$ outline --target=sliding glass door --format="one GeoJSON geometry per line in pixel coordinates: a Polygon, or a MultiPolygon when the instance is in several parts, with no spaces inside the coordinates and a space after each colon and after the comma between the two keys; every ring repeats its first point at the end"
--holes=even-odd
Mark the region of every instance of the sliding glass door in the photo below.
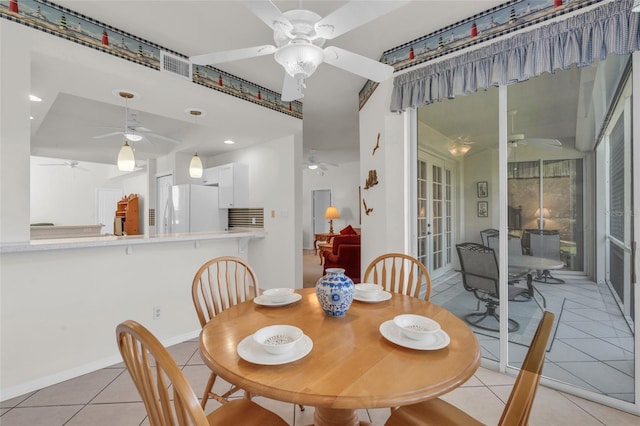
{"type": "Polygon", "coordinates": [[[634,232],[632,219],[634,186],[632,162],[634,153],[632,147],[632,111],[631,84],[629,80],[621,91],[621,95],[612,112],[608,125],[604,130],[600,152],[605,158],[605,200],[606,206],[605,217],[605,278],[613,293],[616,301],[627,320],[632,323],[634,319],[634,287],[632,283],[632,272],[634,232]]]}
{"type": "Polygon", "coordinates": [[[556,314],[553,336],[547,348],[544,375],[565,388],[573,387],[619,404],[635,401],[634,298],[633,282],[634,200],[632,89],[624,84],[630,58],[612,55],[606,60],[587,67],[561,70],[502,88],[493,88],[422,107],[418,111],[417,213],[418,245],[423,261],[436,276],[431,299],[468,322],[480,340],[483,358],[499,362],[498,367],[519,368],[544,309],[556,314]],[[500,283],[498,316],[463,285],[464,269],[459,260],[455,244],[472,243],[491,248],[495,253],[500,283]],[[447,212],[447,166],[438,160],[445,158],[456,166],[451,169],[451,216],[447,212]],[[455,270],[462,272],[439,275],[449,248],[455,270]],[[508,301],[507,289],[526,288],[528,297],[508,301]],[[506,311],[511,330],[499,327],[506,311]],[[503,117],[504,129],[498,127],[498,116],[503,117]],[[478,318],[487,311],[480,324],[469,319],[478,318]]]}

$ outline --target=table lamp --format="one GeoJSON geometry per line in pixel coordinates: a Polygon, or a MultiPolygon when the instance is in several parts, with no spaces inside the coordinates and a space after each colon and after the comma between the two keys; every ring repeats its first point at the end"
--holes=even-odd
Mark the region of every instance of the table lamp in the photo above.
{"type": "Polygon", "coordinates": [[[549,209],[542,207],[542,212],[540,208],[536,209],[535,213],[536,219],[537,217],[538,227],[540,229],[544,229],[545,219],[550,217],[550,213],[549,209]]]}
{"type": "Polygon", "coordinates": [[[332,234],[334,233],[333,224],[333,219],[337,219],[340,217],[337,208],[334,206],[328,206],[325,212],[324,218],[329,220],[330,228],[329,233],[332,234]]]}

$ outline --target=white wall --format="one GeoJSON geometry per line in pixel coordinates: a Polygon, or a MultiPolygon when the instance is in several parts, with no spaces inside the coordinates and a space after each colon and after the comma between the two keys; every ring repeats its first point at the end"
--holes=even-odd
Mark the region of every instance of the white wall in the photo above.
{"type": "Polygon", "coordinates": [[[321,174],[305,168],[302,173],[303,179],[302,207],[303,245],[304,249],[313,249],[314,234],[313,229],[313,204],[312,191],[326,189],[331,191],[331,201],[339,210],[340,218],[333,221],[335,233],[349,224],[355,228],[360,227],[358,187],[365,185],[359,183],[360,174],[359,161],[342,163],[337,167],[330,167],[321,174]]]}
{"type": "MultiPolygon", "coordinates": [[[[30,222],[50,222],[56,225],[76,225],[97,224],[96,209],[96,189],[118,189],[123,190],[123,185],[120,179],[111,179],[112,172],[117,166],[93,163],[80,163],[78,168],[71,168],[64,166],[51,166],[47,164],[64,164],[61,159],[32,156],[30,164],[31,169],[30,178],[30,222]]],[[[114,212],[118,206],[114,206],[114,212]]]]}
{"type": "Polygon", "coordinates": [[[496,206],[499,204],[498,182],[498,153],[495,151],[484,151],[474,155],[466,155],[463,162],[464,172],[464,179],[462,183],[462,194],[464,206],[462,220],[464,224],[464,232],[459,235],[460,241],[481,243],[480,231],[489,228],[499,228],[499,210],[496,206]],[[477,182],[485,180],[488,184],[488,189],[489,197],[485,198],[477,198],[477,182]],[[488,217],[477,217],[477,201],[488,201],[488,217]]]}
{"type": "Polygon", "coordinates": [[[405,138],[404,116],[389,112],[389,103],[393,81],[382,82],[360,112],[360,182],[366,181],[369,170],[376,169],[379,184],[362,192],[362,197],[373,211],[367,216],[363,210],[362,221],[362,245],[361,260],[363,270],[378,255],[392,251],[407,252],[410,242],[408,234],[409,224],[408,202],[411,195],[407,192],[408,182],[404,175],[407,169],[408,142],[405,138]],[[372,155],[373,148],[376,144],[378,132],[380,135],[380,148],[372,155]]]}
{"type": "Polygon", "coordinates": [[[0,399],[5,400],[121,361],[115,338],[115,326],[128,318],[145,324],[161,341],[176,343],[196,336],[200,328],[191,299],[191,281],[196,270],[208,259],[222,255],[239,255],[237,240],[225,240],[201,241],[197,246],[192,242],[181,242],[130,246],[133,253],[127,254],[125,246],[1,254],[0,261],[2,284],[2,296],[0,300],[0,375],[1,379],[0,399]],[[153,320],[153,307],[161,307],[161,319],[153,320]]]}
{"type": "MultiPolygon", "coordinates": [[[[267,238],[251,241],[248,258],[258,277],[261,288],[289,287],[302,288],[302,215],[301,211],[302,175],[299,165],[302,161],[302,144],[301,135],[292,136],[262,143],[247,149],[205,159],[205,164],[209,167],[235,162],[247,164],[249,169],[249,179],[250,207],[264,207],[264,227],[267,238]]],[[[302,129],[300,122],[300,134],[302,129]]]]}
{"type": "Polygon", "coordinates": [[[15,65],[1,67],[0,76],[0,203],[2,209],[0,216],[0,242],[22,242],[30,240],[29,219],[29,181],[30,129],[30,106],[29,102],[31,66],[29,49],[25,49],[17,40],[21,40],[29,46],[31,33],[23,31],[23,26],[0,18],[0,63],[15,65]]]}

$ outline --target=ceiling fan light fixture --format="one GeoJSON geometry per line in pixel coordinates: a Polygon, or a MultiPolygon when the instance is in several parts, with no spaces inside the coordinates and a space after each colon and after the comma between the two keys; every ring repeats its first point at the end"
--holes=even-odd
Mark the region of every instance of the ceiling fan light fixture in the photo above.
{"type": "Polygon", "coordinates": [[[126,134],[125,132],[125,136],[128,141],[137,142],[143,139],[143,136],[131,132],[127,132],[126,134]]]}
{"type": "Polygon", "coordinates": [[[117,162],[118,169],[121,171],[133,171],[135,168],[135,158],[133,150],[126,140],[125,143],[121,148],[118,155],[117,162]]]}
{"type": "Polygon", "coordinates": [[[284,67],[285,71],[293,77],[301,75],[306,79],[313,74],[317,68],[324,60],[324,54],[322,48],[306,42],[298,42],[294,41],[289,44],[282,46],[275,52],[274,57],[277,62],[284,67]]]}
{"type": "Polygon", "coordinates": [[[42,98],[39,97],[35,95],[31,94],[29,96],[30,101],[35,102],[42,102],[42,98]]]}
{"type": "Polygon", "coordinates": [[[466,144],[461,144],[463,145],[453,145],[448,148],[448,150],[452,156],[462,156],[466,154],[471,148],[471,146],[466,144]]]}
{"type": "Polygon", "coordinates": [[[201,159],[198,155],[196,151],[195,153],[191,160],[189,168],[189,173],[191,178],[201,178],[203,174],[203,164],[201,159]]]}
{"type": "Polygon", "coordinates": [[[224,140],[223,143],[228,145],[232,145],[236,143],[232,140],[228,139],[226,140],[224,140]]]}
{"type": "Polygon", "coordinates": [[[316,164],[309,164],[308,167],[310,170],[316,170],[318,167],[318,165],[316,164]]]}

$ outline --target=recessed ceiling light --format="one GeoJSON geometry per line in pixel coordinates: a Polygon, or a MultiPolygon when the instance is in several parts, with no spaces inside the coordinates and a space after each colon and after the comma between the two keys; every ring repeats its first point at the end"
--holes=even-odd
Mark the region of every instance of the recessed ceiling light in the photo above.
{"type": "Polygon", "coordinates": [[[29,97],[30,101],[35,102],[41,102],[42,100],[41,98],[35,95],[31,94],[29,97]]]}
{"type": "Polygon", "coordinates": [[[32,116],[30,116],[30,120],[33,120],[35,118],[32,116]]]}
{"type": "Polygon", "coordinates": [[[225,144],[231,145],[235,143],[233,140],[225,140],[224,143],[225,144]]]}

